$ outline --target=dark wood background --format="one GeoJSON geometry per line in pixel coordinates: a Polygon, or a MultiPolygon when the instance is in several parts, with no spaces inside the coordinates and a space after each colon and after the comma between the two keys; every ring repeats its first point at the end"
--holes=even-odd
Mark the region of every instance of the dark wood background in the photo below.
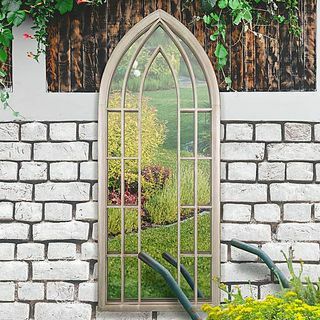
{"type": "MultiPolygon", "coordinates": [[[[147,15],[155,10],[160,8],[170,13],[190,29],[204,48],[215,67],[214,51],[216,45],[209,39],[210,31],[205,29],[202,21],[195,22],[194,18],[200,11],[200,1],[196,1],[190,6],[185,6],[181,0],[108,0],[107,4],[98,8],[79,6],[78,10],[66,16],[56,18],[49,27],[49,46],[47,54],[47,78],[49,91],[58,92],[93,92],[99,90],[100,79],[106,63],[116,45],[131,27],[147,15]]],[[[311,91],[316,89],[316,0],[299,0],[301,14],[300,18],[303,28],[301,37],[297,39],[288,32],[288,27],[275,25],[259,28],[261,33],[267,32],[268,37],[259,38],[254,36],[252,32],[247,32],[243,40],[239,41],[240,28],[228,26],[227,42],[230,53],[226,73],[231,76],[234,90],[241,91],[311,91]]],[[[216,72],[221,90],[225,90],[225,86],[221,72],[216,72]]]]}

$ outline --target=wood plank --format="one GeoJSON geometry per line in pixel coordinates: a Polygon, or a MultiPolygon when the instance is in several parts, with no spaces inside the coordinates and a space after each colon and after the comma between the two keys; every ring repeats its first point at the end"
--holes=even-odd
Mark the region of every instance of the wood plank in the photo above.
{"type": "Polygon", "coordinates": [[[316,4],[316,0],[305,0],[305,13],[306,13],[304,25],[305,52],[305,85],[304,89],[307,91],[316,90],[316,10],[317,6],[316,4]]]}
{"type": "Polygon", "coordinates": [[[96,45],[95,64],[97,68],[96,83],[96,91],[99,91],[100,83],[103,72],[108,59],[107,52],[107,33],[106,29],[107,13],[107,6],[105,3],[103,6],[94,10],[94,17],[96,28],[95,39],[96,45]]]}
{"type": "Polygon", "coordinates": [[[64,92],[71,92],[70,61],[70,42],[69,38],[70,34],[70,14],[68,14],[59,18],[59,31],[60,35],[59,48],[59,54],[58,52],[59,60],[59,91],[64,92]]]}
{"type": "Polygon", "coordinates": [[[48,91],[55,92],[59,90],[59,72],[58,68],[59,62],[59,48],[60,36],[58,26],[59,21],[57,15],[52,22],[48,27],[48,43],[51,44],[47,47],[46,54],[46,70],[48,87],[48,91]]]}
{"type": "Polygon", "coordinates": [[[244,85],[245,91],[253,91],[255,86],[255,43],[256,39],[254,33],[249,30],[245,33],[244,44],[244,85]]]}
{"type": "Polygon", "coordinates": [[[231,64],[230,68],[231,68],[232,89],[236,91],[242,91],[243,89],[243,73],[244,69],[243,62],[243,51],[244,53],[243,47],[242,32],[242,28],[239,26],[232,26],[231,31],[231,64]]]}
{"type": "Polygon", "coordinates": [[[279,70],[279,44],[277,39],[279,38],[279,28],[277,24],[273,23],[268,27],[269,31],[270,39],[268,45],[268,91],[278,91],[280,87],[279,70]]]}
{"type": "Polygon", "coordinates": [[[255,86],[254,86],[256,91],[264,91],[268,86],[268,74],[267,70],[268,66],[267,55],[268,39],[266,35],[267,33],[267,27],[262,24],[262,25],[257,26],[258,35],[255,40],[255,86]]]}
{"type": "Polygon", "coordinates": [[[94,55],[96,51],[95,31],[93,7],[86,7],[83,13],[83,50],[82,54],[83,60],[83,87],[85,92],[91,92],[96,90],[96,67],[95,62],[94,55]]]}
{"type": "Polygon", "coordinates": [[[75,92],[79,91],[83,91],[83,70],[82,47],[83,41],[82,36],[82,30],[83,25],[82,16],[79,12],[75,11],[77,12],[72,13],[71,18],[70,40],[71,54],[71,90],[75,92]]]}

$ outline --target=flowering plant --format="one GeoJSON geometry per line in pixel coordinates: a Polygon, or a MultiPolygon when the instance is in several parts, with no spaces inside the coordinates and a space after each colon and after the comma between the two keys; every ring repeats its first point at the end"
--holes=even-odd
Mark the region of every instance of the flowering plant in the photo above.
{"type": "Polygon", "coordinates": [[[78,0],[75,2],[72,0],[0,0],[0,61],[1,65],[0,72],[0,100],[5,108],[11,109],[15,116],[19,116],[19,113],[12,109],[8,102],[9,94],[7,90],[5,81],[7,74],[7,64],[9,48],[13,39],[12,28],[21,25],[28,15],[33,19],[34,27],[33,25],[34,35],[30,35],[26,33],[23,34],[24,39],[35,39],[38,44],[36,52],[28,52],[28,56],[36,60],[38,60],[40,54],[44,52],[47,44],[47,27],[48,23],[55,13],[65,14],[73,9],[76,2],[77,6],[81,4],[100,5],[107,0],[78,0]]]}

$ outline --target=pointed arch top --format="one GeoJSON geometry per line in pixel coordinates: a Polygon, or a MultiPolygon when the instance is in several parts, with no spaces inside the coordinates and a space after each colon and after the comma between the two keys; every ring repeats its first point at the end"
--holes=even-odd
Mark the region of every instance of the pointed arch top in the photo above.
{"type": "Polygon", "coordinates": [[[162,26],[172,32],[188,46],[198,61],[205,76],[208,86],[211,103],[211,107],[215,109],[220,109],[220,103],[219,88],[216,76],[210,60],[205,52],[203,48],[193,34],[179,21],[162,9],[158,9],[144,18],[130,29],[120,41],[112,53],[103,73],[100,87],[104,90],[100,90],[99,99],[99,109],[106,107],[107,94],[109,91],[113,74],[117,67],[122,57],[127,51],[141,36],[145,35],[146,39],[140,43],[139,48],[141,49],[148,38],[157,28],[158,26],[162,26]]]}

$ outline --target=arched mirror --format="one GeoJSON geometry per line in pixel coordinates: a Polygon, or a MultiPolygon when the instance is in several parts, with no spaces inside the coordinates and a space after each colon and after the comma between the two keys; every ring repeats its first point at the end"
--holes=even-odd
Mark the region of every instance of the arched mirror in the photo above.
{"type": "Polygon", "coordinates": [[[148,254],[168,268],[189,299],[197,306],[205,301],[219,303],[219,294],[216,280],[220,274],[220,249],[219,148],[220,131],[219,124],[219,92],[213,68],[203,49],[189,30],[174,18],[161,10],[157,10],[132,28],[116,47],[105,69],[100,90],[99,113],[99,307],[106,310],[166,310],[179,309],[179,304],[164,280],[153,270],[138,259],[138,253],[142,251],[148,254]],[[182,265],[195,283],[192,290],[184,278],[178,271],[182,265]],[[161,257],[165,251],[177,261],[177,269],[161,257]],[[200,290],[202,295],[196,294],[200,290]]]}

